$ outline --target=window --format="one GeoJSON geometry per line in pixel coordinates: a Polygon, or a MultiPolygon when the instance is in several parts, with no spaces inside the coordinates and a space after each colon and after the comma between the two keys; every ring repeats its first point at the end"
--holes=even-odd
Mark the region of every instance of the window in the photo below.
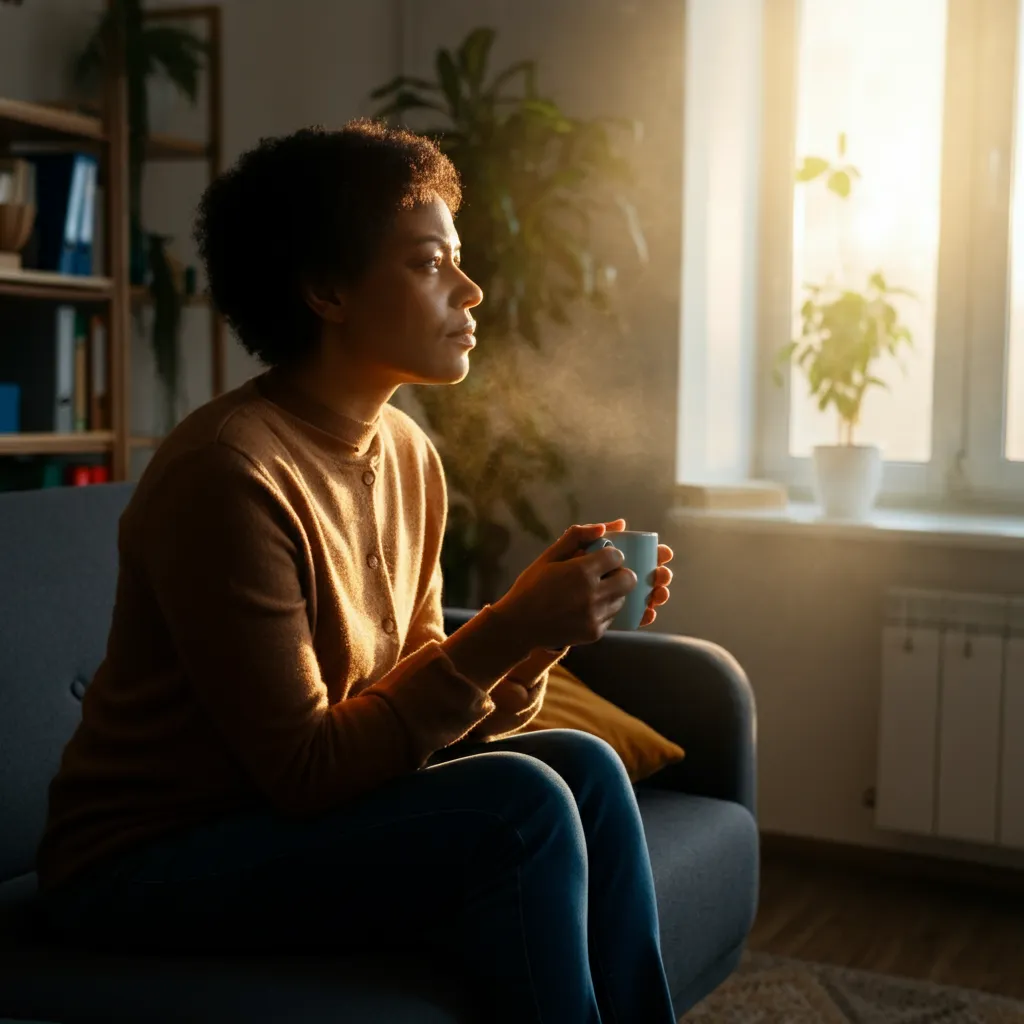
{"type": "MultiPolygon", "coordinates": [[[[794,337],[799,331],[799,310],[806,297],[805,284],[834,281],[841,286],[863,288],[874,271],[882,270],[890,284],[913,290],[917,300],[899,299],[897,305],[916,342],[903,371],[895,359],[881,366],[879,375],[891,389],[868,391],[857,439],[880,445],[890,460],[929,462],[931,449],[932,377],[937,291],[943,98],[946,36],[946,4],[940,0],[861,0],[846,4],[831,0],[803,0],[799,38],[796,147],[798,164],[807,154],[837,159],[837,137],[843,131],[850,143],[845,158],[863,174],[845,201],[826,188],[822,178],[797,187],[794,199],[793,273],[794,337]]],[[[815,402],[806,400],[804,378],[795,371],[790,393],[789,455],[808,456],[815,444],[836,444],[835,412],[819,412],[815,402]]]]}
{"type": "Polygon", "coordinates": [[[887,461],[885,488],[889,495],[929,498],[1024,499],[1024,58],[1021,0],[778,0],[766,6],[760,299],[759,303],[758,436],[754,473],[786,481],[799,491],[809,485],[812,446],[838,440],[834,412],[820,413],[796,370],[777,389],[769,371],[779,348],[797,334],[805,283],[831,281],[863,289],[871,272],[881,270],[890,284],[909,288],[917,298],[896,300],[915,343],[899,365],[893,361],[878,368],[889,389],[869,391],[855,440],[881,445],[887,461]],[[826,189],[822,180],[797,185],[793,172],[807,155],[836,159],[839,133],[849,140],[845,159],[862,172],[845,203],[826,189]]]}

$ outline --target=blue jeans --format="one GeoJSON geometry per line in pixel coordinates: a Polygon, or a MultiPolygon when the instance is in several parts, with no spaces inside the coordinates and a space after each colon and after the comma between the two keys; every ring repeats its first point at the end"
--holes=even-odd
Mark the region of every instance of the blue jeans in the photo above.
{"type": "Polygon", "coordinates": [[[562,729],[523,734],[487,744],[457,744],[436,753],[427,765],[314,819],[292,820],[263,809],[233,815],[132,851],[47,897],[44,904],[54,928],[77,940],[139,948],[199,950],[419,950],[441,957],[477,996],[485,1020],[514,1024],[675,1024],[662,958],[652,873],[636,796],[620,758],[606,742],[581,731],[562,729]]]}

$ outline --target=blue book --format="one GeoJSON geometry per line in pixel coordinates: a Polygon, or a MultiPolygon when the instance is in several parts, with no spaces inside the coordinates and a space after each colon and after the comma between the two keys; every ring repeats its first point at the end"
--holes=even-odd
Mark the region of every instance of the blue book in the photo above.
{"type": "Polygon", "coordinates": [[[91,158],[87,153],[60,153],[32,154],[29,158],[36,168],[36,231],[38,238],[36,268],[68,274],[75,273],[77,247],[81,228],[82,208],[85,192],[86,165],[91,158]]]}
{"type": "Polygon", "coordinates": [[[18,433],[20,429],[20,387],[14,383],[0,383],[0,434],[18,433]]]}
{"type": "Polygon", "coordinates": [[[82,183],[82,194],[80,226],[75,246],[74,267],[73,273],[88,276],[94,274],[93,259],[93,240],[96,212],[96,191],[98,167],[98,160],[93,155],[85,155],[82,183]]]}

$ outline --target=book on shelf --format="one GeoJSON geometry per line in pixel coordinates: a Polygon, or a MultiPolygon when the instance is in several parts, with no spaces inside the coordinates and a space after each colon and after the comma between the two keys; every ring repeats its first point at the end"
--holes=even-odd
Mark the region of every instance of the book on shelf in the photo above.
{"type": "Polygon", "coordinates": [[[31,164],[33,172],[36,214],[32,235],[23,253],[23,262],[26,269],[42,270],[77,276],[92,276],[94,266],[93,247],[98,205],[96,199],[98,168],[97,158],[89,152],[59,150],[21,145],[17,150],[19,157],[31,164]]]}
{"type": "Polygon", "coordinates": [[[87,315],[77,310],[75,319],[74,370],[72,391],[73,399],[73,422],[75,431],[86,431],[88,427],[88,341],[89,327],[87,315]]]}
{"type": "Polygon", "coordinates": [[[16,432],[46,432],[69,433],[101,428],[94,420],[105,409],[106,379],[105,342],[95,341],[103,333],[100,326],[78,312],[74,306],[13,302],[0,304],[0,383],[17,386],[20,409],[16,432]]]}
{"type": "Polygon", "coordinates": [[[87,388],[88,396],[88,421],[90,430],[106,430],[111,428],[107,380],[108,338],[105,320],[100,315],[94,315],[89,319],[87,388]]]}
{"type": "Polygon", "coordinates": [[[55,456],[35,456],[0,459],[0,492],[70,486],[85,486],[110,482],[111,477],[109,468],[105,463],[98,461],[85,462],[78,458],[55,456]]]}

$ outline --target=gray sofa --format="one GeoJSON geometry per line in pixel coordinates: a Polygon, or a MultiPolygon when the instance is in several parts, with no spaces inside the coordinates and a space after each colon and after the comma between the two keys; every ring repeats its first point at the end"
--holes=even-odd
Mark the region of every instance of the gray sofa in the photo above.
{"type": "MultiPolygon", "coordinates": [[[[203,957],[97,953],[55,945],[44,934],[34,913],[33,853],[44,822],[48,784],[79,715],[81,693],[103,656],[116,582],[118,518],[132,491],[128,484],[0,494],[0,1017],[58,1022],[273,1021],[366,1024],[452,1024],[473,1021],[461,991],[427,958],[296,956],[203,957]]],[[[679,1016],[716,987],[735,967],[753,919],[758,891],[758,837],[755,819],[755,719],[751,689],[738,665],[720,649],[703,642],[646,632],[608,635],[597,644],[573,649],[566,664],[595,689],[686,748],[688,757],[636,786],[656,881],[664,960],[679,1016]]],[[[451,609],[447,628],[455,629],[471,612],[451,609]]]]}

